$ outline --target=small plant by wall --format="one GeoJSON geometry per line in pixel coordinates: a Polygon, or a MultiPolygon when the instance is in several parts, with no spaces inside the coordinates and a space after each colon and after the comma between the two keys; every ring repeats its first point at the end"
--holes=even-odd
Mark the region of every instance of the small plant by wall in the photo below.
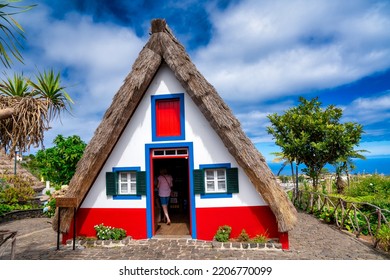
{"type": "Polygon", "coordinates": [[[230,236],[232,228],[230,226],[226,225],[222,226],[220,226],[217,231],[214,237],[216,241],[221,242],[227,242],[230,238],[230,236]]]}
{"type": "Polygon", "coordinates": [[[97,238],[101,240],[120,240],[126,237],[126,232],[124,229],[111,227],[112,226],[105,226],[102,224],[98,224],[100,225],[95,225],[94,228],[96,232],[97,238]]]}
{"type": "Polygon", "coordinates": [[[263,234],[257,234],[255,237],[251,238],[248,234],[245,229],[242,229],[241,233],[236,237],[235,238],[231,238],[230,234],[231,234],[232,229],[229,225],[225,225],[219,227],[214,237],[215,240],[219,242],[236,242],[255,243],[259,243],[263,244],[268,242],[268,240],[269,240],[267,236],[263,234]]]}
{"type": "Polygon", "coordinates": [[[237,236],[237,241],[240,242],[248,242],[250,241],[250,237],[245,230],[246,229],[242,229],[242,230],[238,237],[237,236]]]}

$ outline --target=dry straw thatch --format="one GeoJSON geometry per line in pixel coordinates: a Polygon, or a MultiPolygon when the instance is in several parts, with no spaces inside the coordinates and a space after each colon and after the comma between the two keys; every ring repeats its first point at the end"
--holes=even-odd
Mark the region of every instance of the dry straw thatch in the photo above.
{"type": "Polygon", "coordinates": [[[0,120],[0,147],[7,149],[12,156],[16,150],[23,152],[28,150],[30,146],[38,147],[39,145],[43,146],[43,140],[44,132],[49,129],[49,121],[48,114],[50,103],[44,99],[39,99],[32,97],[15,97],[1,96],[0,94],[0,110],[8,110],[10,116],[0,120]]]}
{"type": "MultiPolygon", "coordinates": [[[[174,36],[163,19],[154,19],[152,23],[150,39],[140,53],[133,66],[132,70],[115,96],[111,105],[105,114],[101,123],[95,132],[94,136],[86,148],[84,155],[78,164],[76,172],[71,181],[66,196],[78,198],[78,207],[89,190],[133,114],[161,64],[166,63],[173,72],[178,80],[220,137],[229,151],[250,179],[258,191],[269,205],[277,219],[279,231],[284,232],[290,231],[296,223],[297,217],[295,208],[285,193],[278,184],[275,177],[267,165],[263,157],[242,130],[239,122],[211,84],[205,79],[192,62],[185,49],[174,36]]],[[[61,212],[61,232],[68,232],[74,212],[70,209],[61,212]]],[[[56,214],[53,226],[55,231],[58,217],[56,214]]]]}

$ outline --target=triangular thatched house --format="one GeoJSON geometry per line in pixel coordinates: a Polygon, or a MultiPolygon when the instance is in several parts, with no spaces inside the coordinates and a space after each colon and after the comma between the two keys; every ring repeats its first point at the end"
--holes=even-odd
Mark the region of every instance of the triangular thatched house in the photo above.
{"type": "MultiPolygon", "coordinates": [[[[164,19],[152,20],[151,35],[134,64],[131,72],[126,78],[87,147],[69,186],[67,196],[77,198],[77,235],[95,235],[93,226],[102,223],[109,226],[124,228],[134,238],[147,238],[167,234],[184,234],[196,239],[212,240],[219,226],[228,225],[232,227],[232,235],[237,236],[243,228],[252,236],[265,233],[272,238],[280,238],[284,248],[288,248],[288,233],[294,226],[297,220],[295,208],[277,182],[262,156],[244,133],[238,121],[216,91],[199,72],[182,46],[171,32],[164,19]],[[155,190],[155,180],[161,167],[168,169],[174,180],[169,207],[172,225],[158,223],[160,208],[155,190]]],[[[64,239],[71,237],[73,210],[61,211],[61,229],[64,239]]]]}

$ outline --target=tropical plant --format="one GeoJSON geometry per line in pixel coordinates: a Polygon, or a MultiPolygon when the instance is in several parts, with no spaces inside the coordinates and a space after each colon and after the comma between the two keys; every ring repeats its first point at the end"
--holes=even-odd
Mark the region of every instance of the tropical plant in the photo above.
{"type": "Polygon", "coordinates": [[[295,164],[296,170],[295,174],[294,171],[294,166],[295,158],[292,158],[282,152],[275,152],[271,154],[273,154],[277,156],[274,160],[274,162],[279,162],[283,161],[282,166],[279,171],[278,170],[277,176],[279,176],[282,170],[289,164],[290,164],[292,179],[294,186],[293,199],[295,199],[297,195],[298,191],[298,164],[295,164]]]}
{"type": "Polygon", "coordinates": [[[35,75],[36,81],[31,80],[24,77],[20,74],[14,74],[13,78],[8,77],[0,83],[0,147],[9,150],[10,154],[14,154],[17,149],[22,152],[26,151],[32,146],[37,147],[43,144],[44,132],[50,128],[49,123],[63,111],[69,111],[70,107],[73,102],[65,90],[65,87],[61,85],[60,74],[51,70],[49,71],[39,72],[35,75]]]}
{"type": "Polygon", "coordinates": [[[22,6],[18,6],[14,4],[21,1],[19,0],[11,0],[5,1],[1,0],[0,5],[0,59],[2,63],[5,67],[10,67],[12,63],[12,57],[20,62],[23,62],[23,58],[19,50],[22,46],[21,41],[24,40],[24,31],[21,25],[15,20],[13,16],[20,13],[27,11],[36,5],[22,6]]]}
{"type": "Polygon", "coordinates": [[[369,152],[366,150],[352,150],[350,152],[336,160],[336,162],[332,164],[335,168],[336,180],[337,193],[341,194],[345,191],[344,190],[345,185],[341,177],[344,172],[347,176],[347,177],[348,183],[347,181],[348,186],[350,185],[349,172],[355,169],[356,167],[353,161],[353,159],[361,159],[365,160],[366,158],[365,156],[360,153],[369,152]]]}

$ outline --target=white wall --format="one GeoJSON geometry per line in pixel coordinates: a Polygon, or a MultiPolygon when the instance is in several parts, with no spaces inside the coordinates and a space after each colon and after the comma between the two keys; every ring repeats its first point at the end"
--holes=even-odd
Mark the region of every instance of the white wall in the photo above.
{"type": "MultiPolygon", "coordinates": [[[[144,195],[141,200],[112,200],[112,198],[106,196],[105,185],[105,173],[111,171],[113,167],[120,167],[139,166],[143,172],[145,169],[145,144],[152,144],[151,117],[151,96],[156,95],[182,93],[186,93],[184,89],[176,79],[172,71],[166,65],[162,65],[140,103],[133,116],[100,173],[83,203],[81,207],[86,208],[96,207],[99,208],[146,208],[146,200],[144,195]]],[[[202,114],[190,97],[185,94],[185,128],[186,140],[173,142],[193,142],[194,157],[193,160],[195,169],[199,168],[199,164],[231,163],[232,167],[239,167],[239,181],[240,193],[234,194],[232,198],[202,199],[197,195],[195,203],[197,207],[245,206],[262,205],[267,205],[256,191],[244,172],[230,154],[219,137],[202,114]]]]}

